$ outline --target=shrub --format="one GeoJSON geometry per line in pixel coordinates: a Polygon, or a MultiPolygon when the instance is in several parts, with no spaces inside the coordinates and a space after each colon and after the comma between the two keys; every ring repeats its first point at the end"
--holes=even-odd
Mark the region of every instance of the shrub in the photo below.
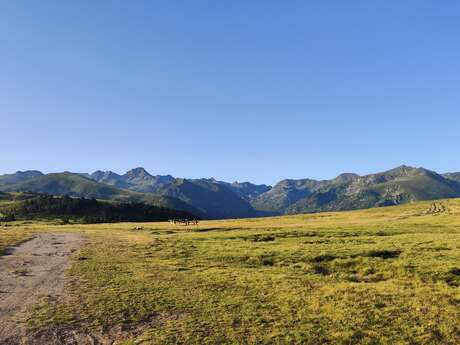
{"type": "Polygon", "coordinates": [[[326,262],[332,261],[337,258],[336,256],[328,254],[323,254],[325,255],[320,255],[313,258],[311,261],[315,263],[326,262]]]}
{"type": "Polygon", "coordinates": [[[400,250],[370,250],[365,256],[386,259],[396,258],[400,256],[401,252],[400,250]]]}
{"type": "Polygon", "coordinates": [[[267,235],[257,234],[251,237],[250,236],[250,240],[254,242],[263,242],[274,241],[275,239],[275,237],[271,235],[267,235]]]}
{"type": "Polygon", "coordinates": [[[312,266],[314,273],[326,276],[331,274],[329,269],[326,265],[322,264],[315,264],[312,266]]]}

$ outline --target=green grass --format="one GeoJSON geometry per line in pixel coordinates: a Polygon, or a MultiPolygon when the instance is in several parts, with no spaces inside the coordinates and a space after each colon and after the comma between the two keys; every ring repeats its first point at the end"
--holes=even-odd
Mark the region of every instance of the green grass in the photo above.
{"type": "Polygon", "coordinates": [[[4,255],[8,247],[18,245],[22,242],[28,240],[32,237],[33,230],[31,230],[26,226],[21,223],[17,222],[11,222],[7,223],[0,223],[0,255],[4,255]]]}
{"type": "Polygon", "coordinates": [[[37,231],[76,231],[85,233],[89,242],[75,258],[69,272],[68,297],[61,300],[47,300],[29,316],[30,326],[35,328],[58,327],[90,330],[95,333],[115,334],[129,344],[442,344],[460,344],[460,200],[441,201],[446,210],[437,214],[429,214],[431,201],[395,207],[356,211],[268,218],[202,222],[196,227],[172,226],[165,223],[144,223],[142,232],[131,230],[139,224],[83,225],[57,226],[36,224],[25,227],[18,226],[15,232],[28,234],[37,231]]]}

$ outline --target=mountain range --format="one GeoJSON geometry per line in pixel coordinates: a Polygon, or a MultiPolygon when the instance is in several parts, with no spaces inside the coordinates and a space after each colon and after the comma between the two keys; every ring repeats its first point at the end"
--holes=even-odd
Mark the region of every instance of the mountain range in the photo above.
{"type": "Polygon", "coordinates": [[[13,174],[0,175],[0,191],[9,192],[18,191],[91,198],[121,202],[139,202],[150,205],[190,212],[198,217],[210,219],[235,218],[345,210],[395,205],[416,201],[460,197],[460,173],[439,174],[427,169],[401,166],[384,172],[362,176],[351,173],[342,174],[331,180],[297,179],[282,180],[273,186],[259,185],[248,182],[226,182],[203,178],[199,179],[176,178],[170,175],[152,175],[143,168],[135,168],[122,175],[109,171],[96,171],[92,173],[73,173],[69,172],[45,174],[35,170],[17,172],[13,174]]]}

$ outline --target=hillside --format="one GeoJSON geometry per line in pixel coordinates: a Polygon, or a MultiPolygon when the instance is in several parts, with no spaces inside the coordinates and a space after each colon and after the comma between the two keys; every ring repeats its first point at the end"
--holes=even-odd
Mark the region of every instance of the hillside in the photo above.
{"type": "Polygon", "coordinates": [[[111,171],[104,171],[98,170],[91,174],[85,174],[87,178],[89,178],[97,182],[102,183],[119,188],[128,188],[129,184],[125,181],[123,180],[122,176],[119,175],[111,171]]]}
{"type": "Polygon", "coordinates": [[[101,183],[120,188],[125,188],[132,191],[147,193],[154,193],[179,199],[199,210],[206,218],[226,218],[249,217],[264,215],[265,213],[254,210],[249,202],[254,198],[269,190],[271,187],[264,185],[256,185],[248,182],[242,183],[235,182],[231,183],[224,182],[213,179],[189,179],[175,178],[169,175],[152,175],[143,168],[135,168],[122,175],[119,175],[110,171],[97,171],[89,175],[90,178],[101,183]]]}
{"type": "MultiPolygon", "coordinates": [[[[210,179],[199,179],[195,180],[175,179],[171,183],[169,178],[149,175],[142,167],[130,171],[124,175],[117,175],[111,172],[94,172],[90,178],[83,175],[66,172],[43,175],[14,184],[0,185],[0,191],[15,192],[13,191],[41,193],[60,196],[65,195],[76,197],[92,198],[122,202],[139,202],[157,206],[190,212],[201,218],[230,218],[259,216],[265,214],[254,210],[247,200],[237,194],[229,187],[220,182],[210,179]],[[135,190],[154,190],[158,192],[138,192],[135,190]],[[119,186],[126,186],[131,189],[124,189],[119,186]],[[93,180],[98,178],[101,182],[93,180]]],[[[250,190],[251,185],[246,188],[250,190]]]]}
{"type": "Polygon", "coordinates": [[[192,213],[199,217],[204,215],[192,206],[179,200],[163,195],[159,195],[147,193],[140,193],[113,187],[93,180],[77,174],[65,172],[66,173],[55,173],[39,176],[20,183],[5,185],[0,185],[0,190],[8,192],[30,192],[47,194],[61,196],[66,195],[75,197],[96,198],[96,199],[109,200],[120,202],[134,202],[143,203],[155,206],[187,211],[192,213]]]}
{"type": "Polygon", "coordinates": [[[152,175],[143,168],[135,168],[121,175],[110,171],[96,171],[91,174],[58,173],[44,175],[38,171],[18,172],[14,174],[0,175],[0,191],[27,191],[57,195],[64,195],[127,202],[138,202],[190,212],[201,218],[217,219],[222,218],[257,217],[261,216],[357,209],[402,204],[413,201],[460,197],[460,173],[450,173],[441,175],[427,169],[402,166],[384,172],[362,176],[351,173],[344,173],[331,180],[297,179],[288,179],[278,182],[274,187],[246,182],[237,182],[229,183],[212,178],[192,179],[176,178],[170,175],[152,175]]]}
{"type": "Polygon", "coordinates": [[[139,167],[131,170],[122,175],[119,175],[111,171],[101,171],[99,170],[89,175],[90,178],[98,182],[121,188],[123,188],[139,192],[150,193],[155,193],[164,186],[173,182],[174,178],[169,175],[156,175],[154,176],[149,173],[143,168],[139,167]]]}
{"type": "Polygon", "coordinates": [[[172,196],[185,202],[199,209],[210,218],[232,218],[245,216],[250,217],[260,215],[260,213],[252,209],[248,202],[254,198],[270,190],[271,187],[264,185],[257,185],[247,182],[241,183],[237,182],[229,183],[212,179],[187,179],[175,178],[170,175],[152,175],[143,168],[139,167],[131,170],[121,176],[110,171],[103,172],[97,171],[90,175],[90,178],[102,183],[139,192],[150,193],[172,196]]]}
{"type": "Polygon", "coordinates": [[[33,170],[29,170],[27,171],[19,171],[15,172],[17,173],[0,175],[0,185],[10,185],[20,183],[32,179],[36,177],[43,176],[43,173],[39,171],[33,170]]]}
{"type": "Polygon", "coordinates": [[[141,192],[157,192],[164,186],[173,182],[174,178],[169,175],[156,175],[154,176],[150,174],[143,168],[136,168],[129,171],[122,176],[123,180],[130,186],[129,189],[141,192]]]}
{"type": "Polygon", "coordinates": [[[458,173],[447,173],[442,175],[444,178],[452,180],[459,182],[460,182],[460,172],[456,172],[458,173]]]}
{"type": "Polygon", "coordinates": [[[192,205],[204,213],[207,218],[239,218],[256,216],[257,214],[248,202],[236,194],[230,189],[215,181],[202,179],[194,180],[180,179],[176,179],[172,184],[168,184],[158,191],[159,193],[182,200],[192,205]]]}
{"type": "Polygon", "coordinates": [[[434,172],[425,169],[402,166],[385,172],[355,178],[348,182],[327,184],[310,195],[297,201],[286,209],[286,213],[291,214],[338,210],[347,210],[395,205],[417,201],[460,197],[460,183],[446,178],[434,172]]]}
{"type": "Polygon", "coordinates": [[[251,203],[254,208],[258,210],[275,212],[281,214],[285,211],[288,206],[305,197],[310,195],[325,183],[322,181],[317,181],[309,179],[293,180],[288,179],[279,182],[270,190],[254,198],[251,203]]]}
{"type": "Polygon", "coordinates": [[[60,218],[68,221],[89,223],[130,222],[165,221],[169,219],[192,219],[196,216],[184,211],[179,211],[138,203],[119,203],[115,202],[101,201],[94,199],[63,197],[59,197],[48,195],[32,195],[28,194],[19,198],[14,195],[10,195],[10,202],[0,202],[0,219],[25,219],[29,220],[36,219],[53,219],[60,218]]]}
{"type": "Polygon", "coordinates": [[[271,190],[271,186],[263,184],[259,185],[248,182],[240,182],[242,183],[236,181],[232,183],[224,182],[219,180],[218,183],[228,188],[240,197],[248,201],[254,200],[256,198],[260,195],[267,192],[271,190]]]}
{"type": "Polygon", "coordinates": [[[280,214],[285,213],[286,209],[298,201],[311,195],[320,189],[326,186],[342,184],[352,181],[358,177],[358,175],[349,173],[344,173],[332,180],[323,180],[303,179],[297,180],[289,179],[283,180],[278,183],[270,190],[252,199],[251,203],[255,209],[259,210],[270,211],[280,214]]]}

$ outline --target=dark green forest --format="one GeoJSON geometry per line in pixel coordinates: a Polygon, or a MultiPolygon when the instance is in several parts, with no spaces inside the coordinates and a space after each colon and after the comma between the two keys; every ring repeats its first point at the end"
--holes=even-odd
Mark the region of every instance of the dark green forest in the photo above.
{"type": "Polygon", "coordinates": [[[59,218],[66,222],[97,223],[124,222],[163,221],[170,219],[193,219],[197,217],[185,211],[180,211],[138,203],[123,203],[109,202],[85,198],[76,198],[68,196],[59,197],[48,195],[37,195],[31,198],[7,203],[0,207],[0,220],[4,221],[40,219],[54,219],[59,218]]]}

